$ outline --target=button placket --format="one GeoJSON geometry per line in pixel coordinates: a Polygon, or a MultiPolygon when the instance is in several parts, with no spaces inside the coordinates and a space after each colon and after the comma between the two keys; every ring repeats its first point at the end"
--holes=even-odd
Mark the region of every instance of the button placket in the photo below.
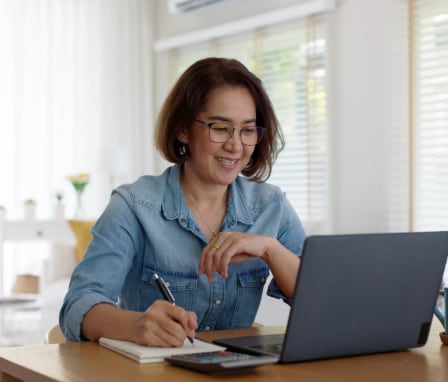
{"type": "Polygon", "coordinates": [[[216,277],[211,284],[210,297],[210,302],[209,307],[203,321],[203,326],[205,331],[212,330],[216,325],[216,323],[223,309],[224,287],[225,280],[220,277],[216,277]]]}

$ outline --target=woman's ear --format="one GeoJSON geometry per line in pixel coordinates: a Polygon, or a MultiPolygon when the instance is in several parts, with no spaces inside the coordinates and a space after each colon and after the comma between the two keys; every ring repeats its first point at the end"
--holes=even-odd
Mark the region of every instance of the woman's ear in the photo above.
{"type": "Polygon", "coordinates": [[[188,136],[186,130],[181,130],[177,135],[177,137],[178,141],[184,144],[188,144],[188,136]]]}

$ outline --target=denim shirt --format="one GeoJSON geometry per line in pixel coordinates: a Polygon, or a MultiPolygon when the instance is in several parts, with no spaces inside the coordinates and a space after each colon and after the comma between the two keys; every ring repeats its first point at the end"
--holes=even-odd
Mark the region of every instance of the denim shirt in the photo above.
{"type": "MultiPolygon", "coordinates": [[[[246,327],[252,326],[260,302],[264,286],[269,275],[269,268],[263,260],[254,258],[239,264],[229,264],[227,280],[215,273],[214,281],[210,283],[205,275],[198,275],[198,264],[202,249],[209,241],[199,227],[187,205],[180,186],[180,165],[174,165],[158,176],[143,176],[131,185],[123,185],[114,190],[108,205],[92,229],[92,239],[83,258],[74,271],[60,313],[59,321],[65,337],[71,341],[81,341],[81,324],[84,316],[95,304],[108,303],[125,309],[144,312],[155,300],[163,298],[153,279],[153,274],[157,273],[168,283],[178,305],[197,314],[199,331],[246,327]]],[[[270,184],[252,182],[239,176],[230,187],[227,209],[221,230],[245,232],[275,237],[287,248],[299,256],[305,239],[305,233],[298,216],[279,188],[270,184]]],[[[272,279],[267,292],[272,296],[289,302],[272,279]]]]}

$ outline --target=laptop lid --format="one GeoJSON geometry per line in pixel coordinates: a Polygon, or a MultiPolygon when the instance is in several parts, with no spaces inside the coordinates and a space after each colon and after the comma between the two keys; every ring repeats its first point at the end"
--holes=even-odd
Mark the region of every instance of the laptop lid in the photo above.
{"type": "MultiPolygon", "coordinates": [[[[311,236],[306,239],[280,358],[284,363],[383,352],[407,349],[424,345],[427,339],[448,253],[448,232],[416,232],[410,233],[395,233],[311,236]]],[[[254,352],[271,336],[250,337],[216,340],[219,344],[241,351],[254,352]]]]}

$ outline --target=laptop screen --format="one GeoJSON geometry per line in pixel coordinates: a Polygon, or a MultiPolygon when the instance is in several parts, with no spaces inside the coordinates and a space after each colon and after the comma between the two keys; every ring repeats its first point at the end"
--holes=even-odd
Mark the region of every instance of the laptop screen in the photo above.
{"type": "MultiPolygon", "coordinates": [[[[311,236],[306,239],[281,354],[280,362],[292,362],[400,350],[424,345],[427,339],[448,253],[448,232],[420,232],[416,233],[395,233],[311,236]]],[[[253,352],[253,342],[259,343],[260,339],[247,337],[216,341],[220,344],[235,349],[253,352]]]]}

